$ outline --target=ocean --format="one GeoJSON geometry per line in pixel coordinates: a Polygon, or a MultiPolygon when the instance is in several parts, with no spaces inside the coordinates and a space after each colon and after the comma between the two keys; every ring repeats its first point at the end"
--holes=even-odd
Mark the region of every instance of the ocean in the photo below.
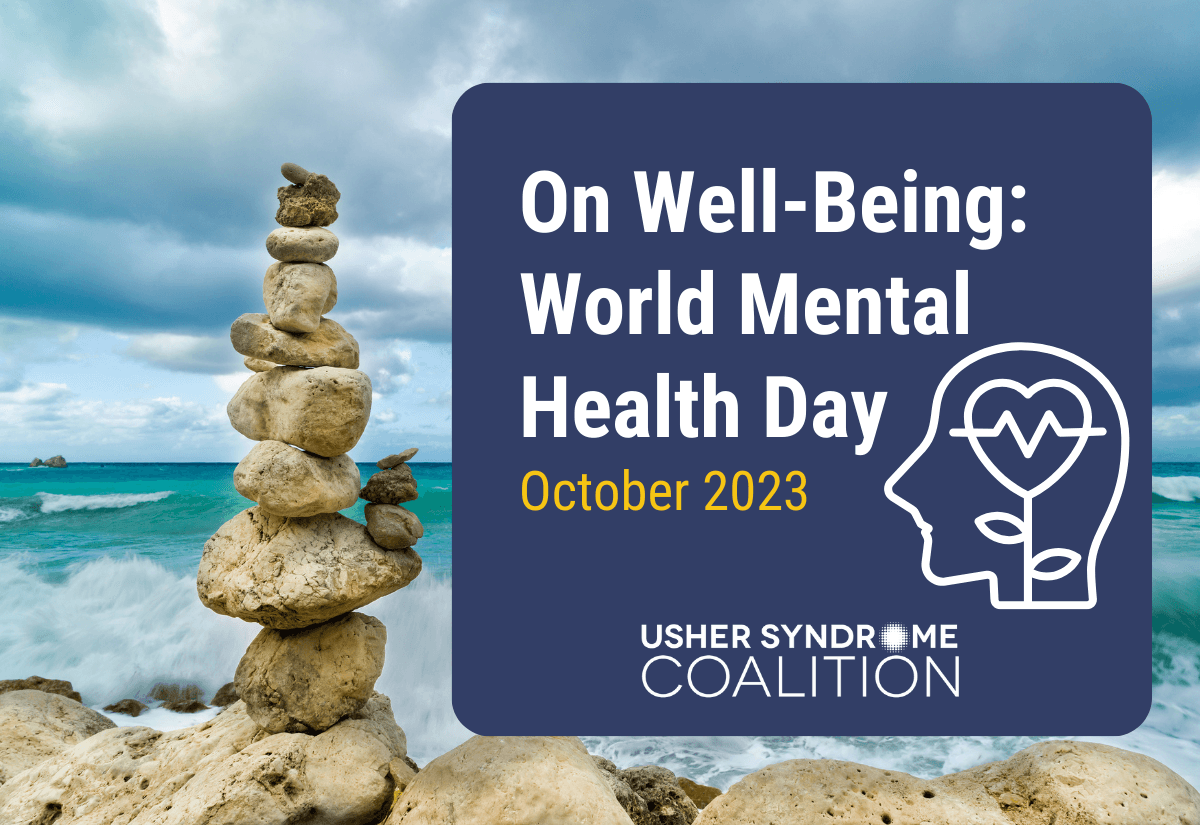
{"type": "MultiPolygon", "coordinates": [[[[232,463],[173,464],[82,463],[61,470],[0,463],[0,680],[35,675],[70,680],[95,709],[123,698],[145,698],[159,682],[196,684],[209,696],[229,680],[258,627],[207,611],[195,595],[195,572],[205,540],[225,521],[249,505],[232,487],[232,463]]],[[[589,748],[623,767],[651,762],[722,789],[764,765],[792,758],[835,758],[931,777],[1005,757],[1043,738],[1077,738],[1104,742],[1148,754],[1200,786],[1200,464],[1154,464],[1152,486],[1154,577],[1154,704],[1144,725],[1124,737],[1088,737],[1085,731],[1062,730],[1017,737],[582,737],[589,748]]],[[[412,585],[365,608],[388,627],[387,663],[376,688],[390,696],[398,723],[406,730],[410,753],[421,765],[470,737],[451,709],[452,465],[415,462],[411,466],[421,488],[420,498],[409,505],[426,527],[418,547],[425,570],[412,585]]],[[[162,729],[182,728],[216,713],[178,714],[155,708],[135,720],[113,715],[118,724],[145,724],[162,729]]],[[[361,521],[363,502],[344,513],[361,521]]],[[[366,463],[359,468],[366,479],[376,468],[366,463]]]]}

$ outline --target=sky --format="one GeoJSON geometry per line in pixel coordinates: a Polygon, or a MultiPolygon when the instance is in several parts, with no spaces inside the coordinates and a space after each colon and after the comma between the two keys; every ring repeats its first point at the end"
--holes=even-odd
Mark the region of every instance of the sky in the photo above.
{"type": "Polygon", "coordinates": [[[357,336],[375,391],[371,423],[352,456],[366,462],[414,444],[426,460],[451,459],[451,115],[458,96],[475,84],[492,81],[747,82],[1107,81],[1128,83],[1145,95],[1154,117],[1154,262],[1153,287],[1154,456],[1162,460],[1200,460],[1200,53],[1200,6],[1192,2],[869,0],[792,0],[788,2],[467,2],[419,0],[384,2],[9,2],[0,12],[0,462],[61,454],[78,461],[238,461],[251,444],[230,428],[223,408],[247,373],[228,343],[228,325],[241,313],[261,311],[261,276],[271,261],[262,243],[273,227],[280,164],[287,160],[328,175],[339,187],[338,305],[329,315],[357,336]]]}

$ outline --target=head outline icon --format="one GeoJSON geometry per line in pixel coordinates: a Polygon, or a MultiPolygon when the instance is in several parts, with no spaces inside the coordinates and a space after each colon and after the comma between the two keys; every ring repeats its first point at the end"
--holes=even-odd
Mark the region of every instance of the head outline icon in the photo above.
{"type": "MultiPolygon", "coordinates": [[[[963,358],[943,376],[934,395],[928,429],[921,443],[889,477],[884,486],[885,496],[912,516],[922,535],[922,572],[928,581],[940,587],[976,581],[988,581],[991,605],[998,609],[1090,609],[1097,604],[1096,567],[1099,547],[1118,506],[1126,483],[1129,454],[1129,424],[1124,405],[1112,382],[1092,364],[1067,350],[1039,343],[1014,342],[986,347],[963,358]],[[1020,600],[1000,600],[998,575],[990,570],[940,577],[931,568],[933,526],[924,519],[918,507],[896,493],[895,486],[928,450],[938,434],[943,398],[954,379],[966,368],[990,356],[1014,352],[1032,352],[1058,357],[1085,371],[1105,390],[1115,409],[1120,429],[1120,455],[1116,483],[1102,520],[1091,541],[1087,555],[1087,599],[1035,601],[1032,597],[1031,578],[1043,578],[1031,572],[1031,565],[1048,556],[1071,556],[1075,560],[1049,576],[1059,577],[1073,570],[1079,562],[1079,554],[1063,550],[1046,551],[1030,559],[1030,538],[1020,519],[1001,513],[986,513],[975,520],[980,532],[1001,543],[1027,543],[1024,598],[1020,600]],[[1009,521],[1023,531],[1015,537],[994,534],[982,523],[995,519],[1009,521]]],[[[1028,386],[1006,379],[994,379],[978,386],[971,396],[964,411],[964,427],[951,431],[951,435],[966,436],[973,450],[988,471],[1009,490],[1023,497],[1027,522],[1033,497],[1048,488],[1068,470],[1084,447],[1088,436],[1105,432],[1091,426],[1091,405],[1079,389],[1069,382],[1051,378],[1028,386]],[[1078,435],[1078,441],[1067,460],[1047,479],[1029,491],[1007,479],[984,454],[978,443],[978,436],[999,434],[1013,419],[1003,415],[994,428],[978,429],[970,421],[974,403],[988,388],[1001,387],[1018,391],[1027,399],[1040,389],[1052,386],[1067,390],[1080,399],[1085,421],[1080,428],[1063,430],[1051,412],[1044,418],[1033,438],[1026,442],[1014,422],[1010,429],[1026,457],[1031,455],[1046,427],[1054,428],[1056,433],[1078,435]]]]}

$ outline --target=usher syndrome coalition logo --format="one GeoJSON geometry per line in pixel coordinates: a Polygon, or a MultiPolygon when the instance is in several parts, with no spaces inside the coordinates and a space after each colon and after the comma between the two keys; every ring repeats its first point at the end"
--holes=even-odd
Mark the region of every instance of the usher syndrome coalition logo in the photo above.
{"type": "Polygon", "coordinates": [[[455,478],[453,705],[462,724],[483,735],[581,731],[646,735],[1020,735],[1044,730],[1120,736],[1139,725],[1151,706],[1151,545],[1144,505],[1126,486],[1150,471],[1150,112],[1138,92],[1117,84],[722,85],[496,84],[467,90],[454,110],[455,478]]]}

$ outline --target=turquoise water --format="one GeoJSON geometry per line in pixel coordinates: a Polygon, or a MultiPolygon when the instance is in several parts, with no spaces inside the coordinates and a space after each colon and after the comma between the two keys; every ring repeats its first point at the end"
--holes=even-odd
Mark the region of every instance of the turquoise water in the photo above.
{"type": "MultiPolygon", "coordinates": [[[[229,680],[258,627],[207,611],[195,596],[195,572],[205,540],[225,521],[249,505],[232,487],[233,464],[78,464],[59,470],[0,464],[0,679],[34,675],[70,679],[92,707],[147,693],[159,681],[192,682],[210,693],[229,680]]],[[[1156,464],[1151,482],[1154,559],[1154,704],[1147,722],[1128,736],[1096,739],[1151,755],[1200,785],[1200,464],[1156,464]]],[[[450,707],[452,495],[451,464],[412,463],[421,494],[411,506],[427,529],[418,546],[425,570],[412,585],[365,608],[388,627],[387,662],[377,687],[390,696],[414,757],[422,764],[469,737],[450,707]]],[[[582,737],[589,748],[624,766],[652,762],[721,788],[767,764],[791,758],[834,757],[931,777],[1005,757],[1043,737],[1089,738],[1085,732],[1064,730],[1020,737],[582,737]]],[[[362,502],[343,513],[363,521],[362,502]]],[[[373,465],[359,465],[364,479],[376,470],[373,465]]]]}

